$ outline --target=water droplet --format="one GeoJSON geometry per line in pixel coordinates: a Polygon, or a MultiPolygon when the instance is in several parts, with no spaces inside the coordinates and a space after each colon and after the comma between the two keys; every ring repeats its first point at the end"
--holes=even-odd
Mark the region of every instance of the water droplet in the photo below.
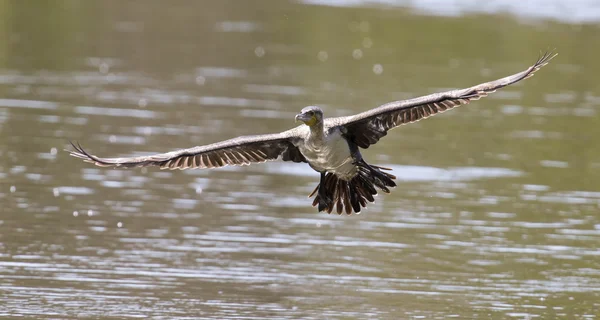
{"type": "Polygon", "coordinates": [[[87,214],[89,217],[93,216],[93,210],[89,210],[88,209],[87,214]]]}
{"type": "Polygon", "coordinates": [[[354,59],[358,59],[357,60],[362,58],[363,57],[363,53],[361,49],[355,49],[354,51],[353,49],[352,55],[354,59]]]}
{"type": "Polygon", "coordinates": [[[53,147],[53,148],[50,149],[50,154],[52,155],[56,155],[57,153],[57,149],[53,147]]]}
{"type": "Polygon", "coordinates": [[[257,57],[259,57],[259,58],[264,56],[266,52],[264,48],[260,46],[259,46],[255,48],[254,52],[257,57]]]}
{"type": "Polygon", "coordinates": [[[100,73],[105,74],[109,73],[110,67],[106,62],[103,62],[99,64],[98,68],[100,73]]]}
{"type": "Polygon", "coordinates": [[[122,222],[118,222],[117,225],[118,228],[121,228],[123,226],[122,222]]]}
{"type": "Polygon", "coordinates": [[[317,57],[320,61],[325,62],[328,58],[328,53],[325,51],[320,51],[317,56],[317,57]]]}
{"type": "Polygon", "coordinates": [[[383,68],[381,64],[375,64],[373,67],[373,72],[378,75],[382,74],[383,72],[383,68]]]}
{"type": "Polygon", "coordinates": [[[109,138],[109,140],[111,143],[115,143],[117,138],[116,137],[115,135],[111,135],[109,138]]]}
{"type": "Polygon", "coordinates": [[[147,99],[143,98],[138,101],[138,105],[139,107],[144,108],[148,105],[147,99]]]}
{"type": "Polygon", "coordinates": [[[371,48],[373,44],[373,42],[369,37],[365,37],[362,42],[363,47],[366,48],[371,48]]]}
{"type": "Polygon", "coordinates": [[[204,190],[200,187],[197,187],[195,190],[197,194],[201,194],[203,191],[204,190]]]}
{"type": "Polygon", "coordinates": [[[11,186],[10,188],[10,192],[12,193],[16,192],[16,187],[15,186],[11,186]]]}
{"type": "Polygon", "coordinates": [[[201,76],[197,76],[195,80],[196,84],[201,86],[205,84],[206,80],[205,77],[201,76]]]}
{"type": "Polygon", "coordinates": [[[78,211],[74,211],[73,214],[74,217],[77,217],[79,215],[78,211]]]}
{"type": "Polygon", "coordinates": [[[57,188],[53,188],[53,195],[56,197],[60,196],[60,190],[57,188]]]}

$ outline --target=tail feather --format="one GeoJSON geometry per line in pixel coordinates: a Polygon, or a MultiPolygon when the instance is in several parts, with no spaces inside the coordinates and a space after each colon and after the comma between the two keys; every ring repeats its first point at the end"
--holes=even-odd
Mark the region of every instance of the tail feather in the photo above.
{"type": "MultiPolygon", "coordinates": [[[[359,199],[359,194],[358,192],[354,192],[356,189],[356,187],[352,180],[348,183],[348,190],[350,201],[350,203],[354,212],[360,212],[361,210],[361,206],[362,202],[359,199]]],[[[350,208],[346,209],[350,211],[350,208]]]]}
{"type": "MultiPolygon", "coordinates": [[[[344,207],[346,214],[350,215],[351,214],[353,209],[351,205],[350,200],[351,200],[350,193],[354,193],[354,190],[350,190],[348,186],[348,182],[344,181],[342,184],[342,191],[344,207]]],[[[344,180],[339,180],[342,181],[344,180]]]]}
{"type": "Polygon", "coordinates": [[[361,194],[364,194],[365,198],[370,202],[374,202],[374,198],[373,196],[377,194],[377,192],[374,185],[368,180],[363,177],[362,177],[357,181],[360,187],[360,188],[357,189],[360,190],[361,194]]]}
{"type": "Polygon", "coordinates": [[[394,175],[381,171],[390,169],[382,167],[369,165],[363,161],[357,162],[358,170],[357,175],[348,181],[338,178],[334,173],[326,173],[322,186],[318,185],[309,197],[316,195],[312,206],[318,206],[318,210],[330,213],[335,209],[338,214],[347,213],[345,214],[359,213],[361,209],[366,207],[368,202],[374,202],[374,196],[378,194],[377,188],[386,193],[390,192],[389,188],[396,186],[394,175]],[[324,189],[319,191],[320,187],[324,189]],[[324,199],[320,199],[323,195],[324,199]]]}
{"type": "Polygon", "coordinates": [[[335,184],[336,186],[334,192],[334,198],[337,205],[336,204],[336,209],[338,214],[341,214],[343,210],[343,204],[342,202],[344,198],[344,193],[345,189],[343,185],[345,181],[338,179],[337,179],[335,184]]]}
{"type": "MultiPolygon", "coordinates": [[[[371,167],[376,168],[382,170],[388,171],[392,171],[393,169],[385,167],[383,167],[375,165],[371,165],[371,167]]],[[[395,179],[396,177],[390,174],[390,176],[391,176],[395,179]]]]}
{"type": "MultiPolygon", "coordinates": [[[[354,183],[353,189],[358,191],[357,200],[359,203],[361,207],[366,207],[367,203],[367,201],[372,202],[374,201],[374,197],[370,193],[366,193],[364,189],[360,187],[360,185],[358,181],[357,181],[352,183],[354,183]]],[[[354,208],[356,213],[360,211],[360,207],[358,209],[354,208]]]]}
{"type": "Polygon", "coordinates": [[[395,187],[396,185],[393,179],[395,179],[395,176],[381,171],[380,168],[382,167],[373,166],[365,168],[361,168],[359,171],[359,175],[363,175],[367,179],[371,178],[372,183],[384,192],[386,193],[390,193],[389,187],[395,187]]]}
{"type": "MultiPolygon", "coordinates": [[[[313,191],[309,194],[308,198],[310,198],[314,196],[317,192],[319,188],[319,185],[317,185],[313,191]]],[[[315,206],[315,204],[312,205],[315,206]]]]}

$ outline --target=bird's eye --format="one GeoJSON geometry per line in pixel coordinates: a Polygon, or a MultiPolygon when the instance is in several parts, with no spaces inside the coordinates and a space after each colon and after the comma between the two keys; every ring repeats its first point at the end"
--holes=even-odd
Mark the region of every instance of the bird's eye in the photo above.
{"type": "Polygon", "coordinates": [[[307,114],[311,116],[314,115],[314,111],[308,111],[307,114]]]}

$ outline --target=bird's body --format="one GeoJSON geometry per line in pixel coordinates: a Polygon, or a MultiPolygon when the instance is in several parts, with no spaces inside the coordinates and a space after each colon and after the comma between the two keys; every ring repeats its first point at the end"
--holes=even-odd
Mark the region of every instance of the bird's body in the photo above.
{"type": "Polygon", "coordinates": [[[343,136],[341,130],[337,127],[327,129],[323,129],[322,134],[318,132],[311,132],[311,130],[306,130],[307,132],[304,139],[297,140],[296,146],[307,161],[310,167],[319,172],[330,172],[345,180],[349,180],[356,175],[357,169],[352,156],[348,142],[343,136]]]}
{"type": "Polygon", "coordinates": [[[87,153],[81,146],[73,144],[75,151],[70,151],[71,155],[100,166],[129,167],[157,166],[163,169],[213,168],[229,165],[246,165],[253,163],[278,160],[308,163],[311,168],[320,173],[320,182],[310,196],[316,195],[313,204],[321,211],[332,212],[335,207],[338,213],[360,212],[362,207],[366,207],[367,202],[373,202],[378,189],[388,194],[390,187],[395,187],[394,176],[384,171],[388,169],[368,164],[362,157],[359,148],[367,148],[386,135],[388,131],[400,125],[414,122],[484,97],[500,88],[530,77],[538,70],[549,62],[557,54],[545,53],[535,64],[524,71],[510,76],[464,89],[433,94],[409,100],[391,102],[356,115],[351,116],[325,119],[320,108],[312,106],[304,108],[295,118],[305,123],[300,126],[280,133],[254,136],[244,136],[207,145],[147,156],[126,158],[101,158],[87,153]]]}

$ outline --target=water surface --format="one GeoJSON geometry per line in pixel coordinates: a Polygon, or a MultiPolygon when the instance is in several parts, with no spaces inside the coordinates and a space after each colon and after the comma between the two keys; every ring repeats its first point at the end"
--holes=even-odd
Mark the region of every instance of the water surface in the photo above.
{"type": "MultiPolygon", "coordinates": [[[[262,2],[64,2],[60,5],[6,0],[0,14],[0,128],[0,317],[65,318],[292,319],[596,319],[600,309],[600,183],[600,86],[597,80],[600,42],[597,18],[553,15],[514,14],[500,6],[476,12],[459,10],[441,14],[427,1],[394,4],[363,2],[266,1],[262,2]],[[466,87],[523,70],[546,48],[556,48],[560,55],[534,77],[462,108],[395,130],[363,154],[370,162],[392,167],[399,185],[358,216],[318,214],[307,197],[318,181],[318,175],[304,164],[275,163],[201,171],[117,170],[95,167],[67,156],[68,139],[80,141],[89,151],[102,156],[141,155],[210,143],[240,135],[277,132],[294,126],[293,117],[305,105],[320,105],[328,116],[350,115],[390,101],[443,90],[466,87]]],[[[595,13],[593,4],[579,0],[571,11],[595,13]]],[[[561,6],[551,1],[546,8],[561,6]]]]}

